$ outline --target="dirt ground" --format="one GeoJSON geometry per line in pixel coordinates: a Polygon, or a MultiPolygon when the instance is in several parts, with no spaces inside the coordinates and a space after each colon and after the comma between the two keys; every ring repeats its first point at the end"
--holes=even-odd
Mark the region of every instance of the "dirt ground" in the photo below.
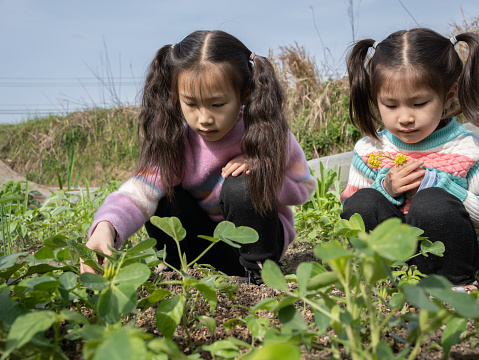
{"type": "MultiPolygon", "coordinates": [[[[219,303],[214,314],[210,313],[209,306],[203,302],[198,303],[197,312],[212,317],[216,320],[217,328],[212,336],[204,326],[194,330],[190,330],[191,342],[187,341],[188,337],[184,329],[180,325],[175,336],[175,340],[179,347],[186,353],[190,353],[194,349],[204,344],[209,344],[225,338],[231,335],[247,342],[251,342],[251,335],[245,326],[236,326],[228,334],[222,324],[226,321],[235,318],[244,318],[249,314],[247,308],[266,298],[276,296],[280,293],[264,285],[259,286],[247,284],[245,278],[235,277],[234,281],[238,284],[239,288],[236,294],[238,300],[233,304],[231,299],[224,297],[219,298],[219,303]]],[[[312,261],[317,261],[309,244],[296,241],[289,248],[283,261],[284,268],[287,273],[294,273],[297,267],[301,262],[312,261]]],[[[477,345],[479,338],[477,335],[460,344],[455,346],[450,350],[449,359],[461,359],[466,360],[479,359],[479,349],[477,345]]],[[[443,358],[443,353],[440,346],[434,345],[441,343],[442,330],[440,330],[425,342],[417,359],[434,360],[443,358]]],[[[160,335],[156,326],[155,307],[151,307],[144,312],[137,323],[137,326],[154,335],[160,335]]],[[[23,176],[15,172],[0,161],[0,185],[9,180],[17,181],[26,180],[23,176]]],[[[67,342],[61,345],[69,359],[81,359],[81,344],[74,342],[67,342]]],[[[307,360],[320,359],[329,359],[331,355],[327,350],[313,349],[309,352],[303,351],[303,359],[307,360]]],[[[302,313],[307,323],[314,322],[313,313],[306,308],[302,313]]],[[[32,183],[34,189],[44,193],[48,193],[48,188],[32,183]]],[[[387,340],[398,351],[402,346],[391,337],[387,340]]],[[[328,349],[328,338],[325,336],[317,341],[325,348],[328,349]]],[[[161,275],[163,281],[176,275],[168,272],[161,275]]],[[[467,328],[470,332],[474,331],[474,323],[470,321],[467,328]]],[[[266,312],[262,315],[269,317],[274,322],[274,314],[266,312]]],[[[210,359],[209,353],[204,353],[203,358],[210,359]]]]}

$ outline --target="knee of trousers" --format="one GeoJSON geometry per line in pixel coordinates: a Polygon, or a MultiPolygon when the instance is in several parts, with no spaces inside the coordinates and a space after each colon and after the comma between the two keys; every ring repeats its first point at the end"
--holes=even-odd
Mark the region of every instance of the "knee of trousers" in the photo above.
{"type": "Polygon", "coordinates": [[[455,196],[440,188],[433,187],[419,191],[412,199],[408,214],[408,218],[412,218],[428,220],[429,219],[432,221],[439,219],[445,219],[458,216],[463,217],[467,217],[467,212],[461,200],[460,200],[455,196]]]}
{"type": "Polygon", "coordinates": [[[375,214],[382,207],[379,205],[383,204],[386,206],[393,206],[386,198],[385,196],[378,191],[374,189],[368,188],[363,188],[358,190],[350,197],[344,201],[343,206],[343,210],[341,214],[341,218],[345,219],[349,219],[353,214],[357,213],[364,217],[371,214],[375,214]]]}
{"type": "Polygon", "coordinates": [[[246,208],[250,208],[252,204],[251,198],[249,192],[249,184],[247,176],[242,174],[236,177],[228,176],[224,181],[221,192],[220,197],[220,203],[226,206],[233,205],[236,207],[246,208]]]}

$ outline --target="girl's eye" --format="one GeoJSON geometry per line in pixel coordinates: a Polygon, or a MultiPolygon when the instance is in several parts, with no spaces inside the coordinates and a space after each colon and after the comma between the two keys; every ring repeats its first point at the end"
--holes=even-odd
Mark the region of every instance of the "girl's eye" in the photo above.
{"type": "Polygon", "coordinates": [[[427,101],[422,103],[417,104],[413,105],[416,107],[422,107],[426,105],[427,103],[427,101]]]}
{"type": "Polygon", "coordinates": [[[197,105],[193,103],[185,103],[186,106],[190,107],[194,107],[197,105]]]}
{"type": "Polygon", "coordinates": [[[224,106],[226,104],[221,104],[223,103],[219,104],[214,104],[211,106],[219,108],[220,107],[224,106]]]}
{"type": "Polygon", "coordinates": [[[397,107],[394,105],[387,105],[385,104],[383,105],[389,109],[394,109],[397,107]]]}

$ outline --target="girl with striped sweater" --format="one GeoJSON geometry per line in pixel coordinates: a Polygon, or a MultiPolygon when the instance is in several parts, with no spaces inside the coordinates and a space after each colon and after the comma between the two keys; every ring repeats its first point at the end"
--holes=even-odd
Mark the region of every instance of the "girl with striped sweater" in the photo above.
{"type": "Polygon", "coordinates": [[[424,274],[438,274],[446,277],[454,284],[472,284],[479,266],[479,248],[478,244],[479,222],[479,138],[457,122],[454,116],[462,112],[468,121],[479,125],[479,35],[464,33],[448,39],[429,29],[420,28],[407,31],[397,31],[379,43],[370,39],[359,41],[352,48],[347,61],[350,86],[350,119],[366,136],[355,145],[348,184],[341,196],[343,207],[342,217],[348,219],[355,213],[361,214],[368,232],[386,219],[396,217],[413,226],[420,228],[431,241],[442,241],[446,247],[444,257],[418,256],[411,260],[410,265],[415,265],[424,274]],[[458,40],[468,45],[469,55],[464,66],[455,49],[458,40]],[[407,161],[398,166],[392,161],[398,155],[407,155],[407,161]],[[385,130],[376,132],[381,122],[385,130]],[[460,106],[453,106],[457,97],[460,106]]]}

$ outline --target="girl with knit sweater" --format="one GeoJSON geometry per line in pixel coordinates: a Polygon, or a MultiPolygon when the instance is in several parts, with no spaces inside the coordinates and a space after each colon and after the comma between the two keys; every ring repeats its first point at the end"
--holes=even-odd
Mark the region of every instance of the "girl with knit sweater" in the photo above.
{"type": "MultiPolygon", "coordinates": [[[[259,271],[266,259],[279,261],[295,237],[293,213],[289,206],[306,203],[317,183],[310,173],[303,151],[289,130],[283,107],[283,92],[273,68],[267,58],[256,55],[235,37],[221,31],[196,31],[176,44],[163,46],[157,53],[150,66],[144,89],[138,128],[142,143],[136,173],[116,191],[108,196],[95,215],[87,246],[109,255],[108,245],[118,248],[144,224],[149,235],[157,240],[157,249],[167,249],[166,264],[179,268],[178,252],[173,240],[149,222],[151,216],[179,217],[187,233],[180,245],[188,259],[195,259],[210,243],[196,236],[213,234],[213,230],[220,221],[227,220],[238,226],[248,226],[258,231],[259,239],[256,243],[241,246],[239,250],[220,241],[201,260],[230,275],[245,275],[245,271],[259,271]]],[[[82,264],[81,272],[93,272],[92,268],[82,264]]]]}
{"type": "Polygon", "coordinates": [[[453,283],[467,285],[457,289],[470,290],[479,266],[479,249],[478,245],[479,219],[479,138],[457,122],[454,116],[462,112],[468,121],[479,125],[479,35],[464,33],[448,39],[429,29],[419,28],[408,31],[397,31],[379,43],[369,39],[356,42],[349,55],[347,64],[350,86],[350,119],[367,136],[359,140],[354,149],[348,184],[341,196],[343,204],[342,218],[348,219],[355,213],[361,214],[368,232],[388,218],[399,217],[404,222],[421,229],[431,241],[442,241],[445,246],[444,257],[418,256],[409,261],[423,273],[444,275],[453,283]],[[468,45],[469,55],[464,67],[455,49],[458,40],[468,45]],[[400,165],[391,160],[407,156],[407,161],[400,165]],[[460,107],[452,106],[457,94],[460,107]],[[385,129],[378,133],[376,129],[381,122],[385,129]]]}

